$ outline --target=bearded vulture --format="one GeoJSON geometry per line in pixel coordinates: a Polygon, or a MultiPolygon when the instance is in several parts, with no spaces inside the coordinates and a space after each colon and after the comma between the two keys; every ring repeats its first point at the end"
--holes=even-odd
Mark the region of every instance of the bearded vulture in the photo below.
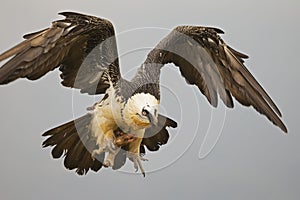
{"type": "Polygon", "coordinates": [[[71,12],[62,12],[64,19],[54,21],[50,27],[40,31],[24,35],[24,41],[0,55],[0,61],[10,58],[0,69],[0,85],[7,84],[19,78],[26,78],[30,80],[36,80],[58,67],[61,72],[62,86],[80,89],[81,93],[87,93],[91,95],[104,94],[102,100],[90,107],[86,115],[54,128],[44,133],[47,138],[43,143],[43,147],[53,147],[52,156],[56,159],[64,156],[64,165],[68,170],[76,169],[76,173],[80,175],[86,174],[90,169],[97,172],[102,166],[118,169],[124,165],[127,158],[132,161],[135,168],[145,175],[141,162],[147,159],[143,157],[146,148],[151,151],[156,151],[168,141],[169,135],[167,127],[175,128],[178,124],[170,118],[158,114],[158,106],[160,102],[160,71],[167,63],[172,63],[177,66],[188,84],[196,85],[212,106],[216,107],[218,103],[218,96],[228,108],[233,108],[233,97],[244,106],[253,106],[257,111],[265,116],[283,131],[287,133],[287,129],[281,119],[281,113],[275,104],[266,92],[243,64],[248,56],[235,50],[226,44],[219,35],[225,33],[218,28],[197,26],[179,26],[174,29],[151,50],[133,78],[129,80],[123,79],[120,73],[118,54],[114,28],[111,22],[102,18],[71,12]]]}

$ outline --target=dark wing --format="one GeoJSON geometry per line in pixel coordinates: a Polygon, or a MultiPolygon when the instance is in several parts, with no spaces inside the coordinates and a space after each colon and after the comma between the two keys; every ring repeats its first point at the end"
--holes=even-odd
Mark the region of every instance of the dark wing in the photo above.
{"type": "Polygon", "coordinates": [[[27,78],[31,80],[35,80],[58,67],[62,73],[61,75],[63,86],[72,87],[80,89],[82,93],[97,94],[105,92],[108,86],[106,76],[107,72],[111,73],[114,79],[119,79],[120,77],[117,47],[113,25],[108,20],[82,14],[69,12],[59,13],[65,16],[65,19],[54,21],[51,27],[35,33],[28,34],[24,36],[26,40],[0,55],[0,62],[10,57],[11,59],[0,68],[0,84],[6,84],[19,78],[27,78]]]}
{"type": "Polygon", "coordinates": [[[191,26],[180,26],[176,28],[155,47],[148,55],[146,60],[133,80],[137,80],[141,77],[154,77],[149,81],[154,81],[158,80],[160,69],[164,64],[173,63],[180,68],[181,73],[189,84],[196,85],[214,107],[216,107],[218,102],[218,94],[226,106],[232,108],[233,104],[232,96],[236,98],[242,105],[249,106],[253,106],[257,111],[266,116],[271,121],[285,132],[287,132],[287,129],[281,120],[281,113],[273,101],[251,74],[243,64],[247,56],[235,50],[226,44],[219,36],[223,31],[216,28],[191,26]]]}

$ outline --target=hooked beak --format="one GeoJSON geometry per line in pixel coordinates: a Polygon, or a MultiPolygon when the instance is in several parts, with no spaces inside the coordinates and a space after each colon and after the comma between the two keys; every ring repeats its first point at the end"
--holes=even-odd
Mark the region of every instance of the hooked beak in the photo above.
{"type": "Polygon", "coordinates": [[[155,126],[159,125],[158,124],[158,120],[154,112],[152,113],[150,113],[149,116],[150,123],[155,126]]]}
{"type": "Polygon", "coordinates": [[[155,108],[149,108],[145,109],[145,108],[142,110],[146,111],[146,115],[152,125],[157,126],[158,124],[158,120],[157,115],[156,111],[157,112],[155,108]]]}

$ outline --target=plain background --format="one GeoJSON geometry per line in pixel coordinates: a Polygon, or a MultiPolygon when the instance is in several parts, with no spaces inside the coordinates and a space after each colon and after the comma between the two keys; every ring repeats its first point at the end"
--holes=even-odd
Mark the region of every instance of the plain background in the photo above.
{"type": "Polygon", "coordinates": [[[249,69],[269,93],[283,113],[283,119],[289,130],[289,134],[285,135],[265,118],[252,109],[245,108],[236,103],[235,109],[231,110],[221,107],[212,110],[204,97],[193,87],[187,86],[174,67],[169,66],[162,75],[162,81],[164,85],[162,100],[162,111],[180,123],[178,128],[170,131],[171,137],[169,144],[163,147],[159,152],[147,154],[150,161],[144,164],[148,172],[146,179],[135,173],[130,162],[121,172],[106,169],[96,173],[91,172],[86,176],[80,177],[64,168],[61,160],[53,160],[50,155],[50,149],[42,149],[41,144],[44,139],[40,135],[48,129],[56,126],[83,114],[86,108],[101,97],[94,99],[63,87],[59,83],[58,70],[35,82],[20,80],[5,86],[0,86],[0,119],[1,128],[0,151],[0,198],[4,200],[17,199],[130,199],[245,199],[282,199],[295,200],[300,198],[300,186],[299,125],[298,110],[300,63],[299,56],[300,2],[295,0],[279,1],[190,1],[143,1],[139,0],[125,1],[56,1],[19,1],[1,1],[0,16],[1,31],[0,44],[0,53],[22,40],[22,35],[48,26],[51,21],[60,18],[56,13],[67,10],[78,11],[110,19],[114,24],[117,34],[122,33],[118,39],[119,52],[123,55],[121,62],[123,74],[130,73],[144,60],[148,47],[153,47],[170,29],[181,24],[206,25],[219,27],[225,30],[224,39],[235,48],[251,56],[246,62],[249,69]],[[221,134],[221,138],[211,153],[204,159],[199,159],[199,150],[207,130],[212,130],[211,141],[215,141],[214,130],[221,134]],[[145,27],[158,27],[166,29],[151,28],[136,30],[145,27]],[[226,120],[223,127],[224,111],[226,120]],[[210,122],[212,128],[208,129],[210,122]]]}

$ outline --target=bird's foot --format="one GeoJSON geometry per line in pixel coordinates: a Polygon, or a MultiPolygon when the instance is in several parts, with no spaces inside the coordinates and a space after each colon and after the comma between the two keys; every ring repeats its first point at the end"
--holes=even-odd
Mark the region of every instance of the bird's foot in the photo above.
{"type": "Polygon", "coordinates": [[[120,147],[113,146],[109,145],[108,144],[106,149],[101,148],[93,150],[91,155],[93,160],[97,159],[97,156],[104,152],[106,152],[108,153],[105,159],[102,164],[103,164],[103,166],[107,168],[108,167],[113,167],[115,158],[118,153],[120,149],[120,147]]]}
{"type": "Polygon", "coordinates": [[[94,149],[91,153],[91,158],[92,156],[93,160],[98,158],[97,157],[97,156],[105,152],[107,152],[109,153],[107,157],[108,158],[103,164],[107,165],[108,167],[113,165],[114,158],[117,153],[118,153],[120,148],[116,145],[114,144],[114,140],[113,138],[109,139],[107,138],[105,139],[100,141],[98,145],[99,147],[98,149],[94,149]]]}
{"type": "Polygon", "coordinates": [[[114,165],[115,158],[118,153],[120,150],[120,148],[117,148],[116,150],[112,152],[113,151],[109,151],[109,152],[105,159],[103,163],[103,166],[107,168],[108,167],[113,167],[114,165]]]}
{"type": "Polygon", "coordinates": [[[142,165],[142,162],[140,161],[147,161],[149,160],[142,157],[138,154],[137,153],[127,152],[127,157],[133,162],[135,170],[136,170],[136,172],[140,169],[141,172],[144,177],[145,177],[145,171],[142,165]]]}
{"type": "Polygon", "coordinates": [[[104,149],[102,148],[97,148],[99,149],[94,149],[91,154],[91,156],[93,160],[97,159],[97,156],[104,152],[104,149]]]}

